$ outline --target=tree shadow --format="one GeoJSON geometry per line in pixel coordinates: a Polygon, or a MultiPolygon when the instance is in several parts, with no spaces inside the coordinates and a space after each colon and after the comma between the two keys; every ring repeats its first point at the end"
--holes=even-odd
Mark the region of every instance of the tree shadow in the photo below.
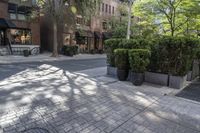
{"type": "MultiPolygon", "coordinates": [[[[69,132],[87,132],[96,133],[100,132],[107,133],[113,132],[119,130],[124,130],[120,132],[130,132],[142,130],[137,127],[143,128],[143,130],[156,131],[161,127],[168,127],[168,122],[171,127],[177,124],[170,124],[168,120],[162,118],[152,111],[146,109],[153,103],[157,103],[158,98],[150,96],[133,89],[132,87],[129,88],[121,86],[115,85],[111,83],[99,81],[98,77],[93,77],[84,73],[84,74],[74,72],[70,72],[58,67],[49,65],[42,65],[29,71],[15,75],[11,79],[19,79],[11,84],[13,85],[4,84],[0,87],[3,87],[0,93],[5,95],[3,99],[1,99],[0,104],[14,102],[14,105],[4,110],[0,115],[0,126],[4,132],[21,132],[25,133],[34,128],[48,130],[48,132],[56,133],[69,132]],[[27,82],[24,78],[30,79],[27,82]],[[27,102],[22,99],[28,99],[27,102]]],[[[176,130],[181,130],[179,126],[176,130]]],[[[154,105],[160,106],[158,103],[154,105]]],[[[187,131],[193,131],[192,129],[187,131]]]]}

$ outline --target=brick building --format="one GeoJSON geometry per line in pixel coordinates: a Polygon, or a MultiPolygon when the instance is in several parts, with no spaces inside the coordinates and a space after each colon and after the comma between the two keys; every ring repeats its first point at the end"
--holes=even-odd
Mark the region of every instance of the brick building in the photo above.
{"type": "MultiPolygon", "coordinates": [[[[94,16],[88,20],[84,20],[84,18],[80,15],[78,13],[75,15],[70,14],[70,11],[66,10],[66,12],[67,12],[63,21],[58,24],[58,38],[59,50],[61,49],[63,45],[75,45],[79,46],[80,51],[88,53],[93,51],[98,52],[102,51],[103,49],[104,40],[110,37],[110,34],[108,33],[107,26],[107,21],[113,17],[119,17],[119,11],[117,10],[119,5],[120,5],[120,1],[118,0],[102,0],[100,5],[96,12],[98,12],[96,16],[94,16]],[[68,19],[64,20],[66,17],[68,19]]],[[[42,49],[52,51],[53,47],[53,33],[52,24],[47,15],[45,15],[41,17],[41,42],[45,45],[41,45],[42,49]]],[[[68,6],[71,7],[75,5],[73,0],[71,0],[71,1],[68,6]]]]}
{"type": "Polygon", "coordinates": [[[39,17],[37,18],[31,19],[30,15],[32,10],[34,7],[35,1],[33,0],[28,0],[24,1],[18,0],[0,0],[0,55],[2,51],[2,49],[8,49],[8,45],[10,44],[10,48],[14,55],[15,54],[21,54],[24,49],[28,49],[30,50],[34,48],[39,49],[41,43],[40,42],[40,28],[39,17]]]}

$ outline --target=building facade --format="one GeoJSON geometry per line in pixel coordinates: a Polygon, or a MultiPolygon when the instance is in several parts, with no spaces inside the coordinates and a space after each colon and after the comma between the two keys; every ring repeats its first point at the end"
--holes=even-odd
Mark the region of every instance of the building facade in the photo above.
{"type": "Polygon", "coordinates": [[[15,54],[21,54],[23,50],[24,49],[28,49],[30,50],[35,48],[39,49],[41,43],[40,36],[40,28],[39,17],[37,18],[32,19],[30,15],[35,5],[35,0],[28,0],[24,1],[18,0],[0,0],[0,48],[4,48],[10,45],[11,49],[10,51],[14,53],[15,54]]]}
{"type": "MultiPolygon", "coordinates": [[[[102,0],[97,10],[97,14],[86,20],[83,16],[79,15],[78,13],[75,15],[68,13],[66,13],[65,18],[67,18],[65,21],[63,18],[63,22],[58,23],[58,39],[59,51],[65,45],[75,45],[79,46],[80,53],[81,52],[87,53],[94,52],[102,52],[104,48],[104,41],[110,37],[111,37],[109,33],[108,34],[107,21],[109,20],[113,17],[117,17],[119,16],[118,7],[120,5],[120,1],[118,0],[102,0]]],[[[49,20],[48,16],[45,15],[41,17],[41,43],[46,45],[40,46],[43,48],[41,49],[52,51],[53,47],[53,28],[52,24],[49,20]]],[[[68,6],[72,8],[75,4],[73,0],[71,0],[71,1],[68,6]]],[[[67,10],[66,10],[66,12],[71,12],[67,10]]]]}

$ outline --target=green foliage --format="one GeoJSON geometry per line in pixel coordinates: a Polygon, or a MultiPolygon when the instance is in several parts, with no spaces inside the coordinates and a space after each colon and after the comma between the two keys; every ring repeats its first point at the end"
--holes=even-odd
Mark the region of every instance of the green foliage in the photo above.
{"type": "Polygon", "coordinates": [[[109,39],[105,41],[105,48],[107,55],[107,63],[111,66],[115,67],[115,61],[114,50],[118,48],[122,48],[120,45],[120,43],[122,39],[109,39]]]}
{"type": "Polygon", "coordinates": [[[151,45],[151,49],[152,55],[150,59],[151,62],[149,66],[149,70],[152,71],[157,72],[168,73],[177,76],[185,76],[191,67],[192,62],[195,57],[197,50],[199,46],[200,45],[198,40],[193,38],[181,37],[175,37],[165,36],[161,38],[154,41],[155,45],[151,45]]]}
{"type": "Polygon", "coordinates": [[[196,59],[200,60],[200,47],[198,50],[197,48],[196,55],[196,59]]]}
{"type": "Polygon", "coordinates": [[[62,50],[64,55],[68,56],[72,56],[78,54],[78,46],[70,46],[66,45],[68,46],[63,46],[62,50]]]}
{"type": "Polygon", "coordinates": [[[200,15],[199,0],[172,0],[174,1],[168,0],[136,0],[135,4],[134,5],[134,15],[139,17],[142,18],[142,22],[140,24],[144,26],[148,25],[152,25],[152,27],[157,27],[157,29],[155,29],[154,34],[159,33],[159,34],[175,36],[186,35],[195,35],[199,29],[200,23],[199,24],[200,15]]]}
{"type": "Polygon", "coordinates": [[[112,30],[113,38],[125,38],[127,33],[127,27],[123,25],[118,25],[112,30]]]}
{"type": "Polygon", "coordinates": [[[145,72],[146,69],[149,63],[150,63],[149,58],[151,55],[150,51],[147,49],[133,49],[129,51],[129,60],[130,66],[132,71],[137,73],[141,73],[145,72]]]}
{"type": "Polygon", "coordinates": [[[130,40],[124,39],[122,40],[120,46],[124,47],[122,48],[133,49],[149,49],[150,47],[149,48],[150,42],[147,40],[139,37],[135,39],[128,39],[130,40]]]}
{"type": "Polygon", "coordinates": [[[128,50],[126,49],[116,49],[115,51],[114,49],[115,61],[116,67],[121,70],[128,70],[129,65],[128,58],[128,50]]]}

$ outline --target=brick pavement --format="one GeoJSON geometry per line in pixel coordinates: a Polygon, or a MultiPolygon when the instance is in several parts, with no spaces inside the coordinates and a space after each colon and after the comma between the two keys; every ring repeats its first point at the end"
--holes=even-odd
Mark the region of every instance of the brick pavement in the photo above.
{"type": "Polygon", "coordinates": [[[164,87],[145,84],[140,87],[136,87],[127,82],[120,82],[115,79],[105,76],[105,68],[101,68],[86,70],[78,72],[69,72],[61,70],[52,66],[41,66],[37,69],[31,69],[25,70],[0,82],[0,95],[4,98],[0,98],[0,132],[7,133],[200,133],[200,104],[187,101],[183,99],[168,95],[169,96],[164,96],[164,94],[169,94],[174,90],[164,87]]]}

